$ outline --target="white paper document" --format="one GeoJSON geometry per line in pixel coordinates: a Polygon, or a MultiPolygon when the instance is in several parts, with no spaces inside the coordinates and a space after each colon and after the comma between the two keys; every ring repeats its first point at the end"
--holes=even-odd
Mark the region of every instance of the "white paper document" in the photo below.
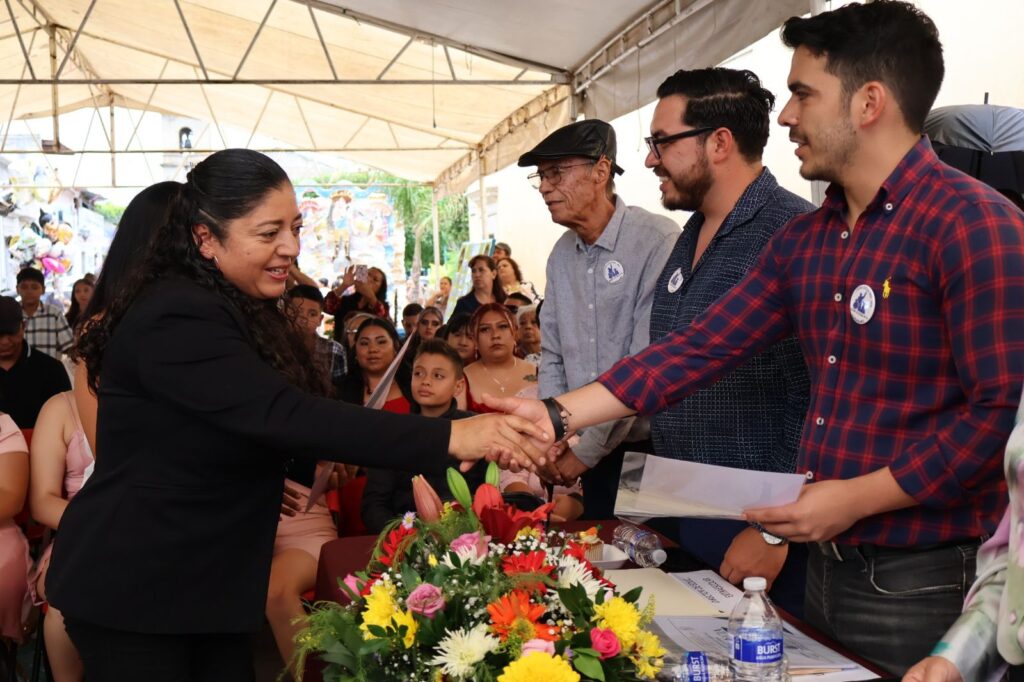
{"type": "Polygon", "coordinates": [[[722,576],[711,570],[698,571],[679,573],[671,573],[671,577],[695,594],[698,598],[720,614],[729,616],[743,596],[743,591],[731,584],[722,576]]]}
{"type": "MultiPolygon", "coordinates": [[[[870,671],[797,630],[784,622],[784,647],[791,677],[812,676],[815,681],[839,682],[849,680],[867,680],[878,678],[870,671]]],[[[663,616],[657,615],[653,622],[662,637],[662,644],[669,652],[669,657],[675,659],[681,656],[683,651],[705,651],[727,655],[729,648],[728,617],[713,617],[663,616]]]]}
{"type": "Polygon", "coordinates": [[[629,452],[625,455],[615,508],[615,515],[629,518],[678,517],[693,517],[739,519],[745,509],[784,505],[796,500],[805,481],[803,475],[753,471],[664,458],[646,454],[629,452]]]}

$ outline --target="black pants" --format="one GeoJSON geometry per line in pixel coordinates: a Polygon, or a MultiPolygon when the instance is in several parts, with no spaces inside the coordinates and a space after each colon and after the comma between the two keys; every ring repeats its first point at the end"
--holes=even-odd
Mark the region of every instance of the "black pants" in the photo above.
{"type": "Polygon", "coordinates": [[[650,440],[622,444],[607,455],[594,467],[585,472],[581,477],[584,501],[584,510],[581,520],[606,520],[615,518],[614,509],[624,456],[625,452],[653,453],[653,447],[650,440]]]}
{"type": "Polygon", "coordinates": [[[829,557],[815,545],[809,546],[805,616],[808,623],[847,648],[895,675],[901,675],[912,665],[926,656],[961,613],[964,598],[974,579],[979,540],[938,547],[904,551],[885,550],[877,552],[846,546],[841,548],[841,557],[829,557]]]}
{"type": "Polygon", "coordinates": [[[160,635],[120,631],[106,628],[65,616],[65,626],[83,661],[85,678],[89,682],[203,682],[253,682],[254,674],[249,634],[172,634],[160,635]]]}

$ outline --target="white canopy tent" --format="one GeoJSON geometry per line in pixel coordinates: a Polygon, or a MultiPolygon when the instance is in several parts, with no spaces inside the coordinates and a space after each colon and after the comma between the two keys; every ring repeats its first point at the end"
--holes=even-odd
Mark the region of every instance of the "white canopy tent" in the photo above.
{"type": "MultiPolygon", "coordinates": [[[[52,140],[36,139],[36,150],[85,154],[178,153],[178,139],[143,147],[135,134],[117,137],[114,119],[121,108],[174,114],[209,122],[192,141],[196,154],[230,146],[331,153],[414,180],[433,184],[439,194],[462,191],[473,180],[507,165],[549,132],[579,114],[609,119],[651,101],[666,64],[714,65],[776,28],[788,16],[808,12],[815,0],[521,0],[55,0],[5,0],[0,12],[0,151],[4,151],[13,120],[52,118],[52,140]],[[61,145],[59,113],[95,107],[104,143],[70,150],[61,145]],[[252,143],[274,139],[273,147],[252,143]]],[[[110,186],[117,186],[116,162],[111,161],[110,186]]]]}

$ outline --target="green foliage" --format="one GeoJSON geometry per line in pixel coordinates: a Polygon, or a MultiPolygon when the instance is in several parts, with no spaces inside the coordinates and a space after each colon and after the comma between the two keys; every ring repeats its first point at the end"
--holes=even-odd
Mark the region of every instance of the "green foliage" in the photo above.
{"type": "Polygon", "coordinates": [[[118,224],[127,207],[112,204],[108,202],[94,205],[93,210],[101,215],[109,222],[113,224],[118,224]]]}

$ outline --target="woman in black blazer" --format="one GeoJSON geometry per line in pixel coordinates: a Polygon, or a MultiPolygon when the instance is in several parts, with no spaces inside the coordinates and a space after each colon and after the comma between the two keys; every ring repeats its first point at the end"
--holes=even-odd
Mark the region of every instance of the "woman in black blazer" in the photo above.
{"type": "Polygon", "coordinates": [[[151,245],[145,265],[117,296],[102,319],[86,328],[78,347],[99,398],[96,470],[64,513],[47,582],[48,597],[64,614],[67,630],[82,656],[87,680],[233,681],[253,679],[247,636],[262,626],[273,542],[282,495],[285,459],[298,455],[384,468],[441,470],[452,462],[513,453],[525,467],[541,455],[523,434],[543,438],[538,428],[520,418],[491,415],[455,422],[374,411],[314,396],[310,391],[320,379],[278,304],[297,253],[301,219],[292,187],[282,169],[268,157],[247,149],[217,152],[194,168],[151,245]]]}

